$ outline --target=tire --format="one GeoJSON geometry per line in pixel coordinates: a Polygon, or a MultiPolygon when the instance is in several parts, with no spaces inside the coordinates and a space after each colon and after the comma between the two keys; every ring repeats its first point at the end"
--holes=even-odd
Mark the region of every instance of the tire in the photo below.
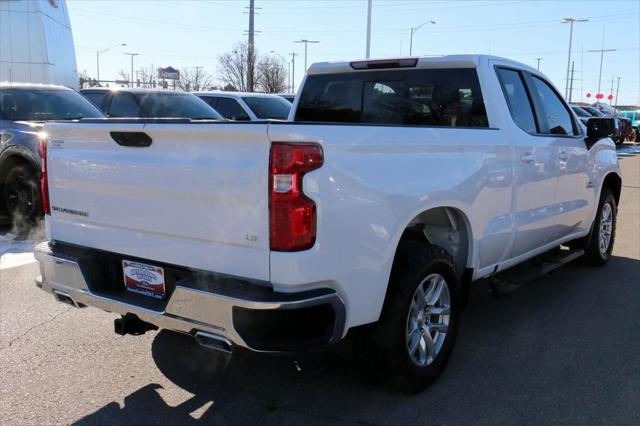
{"type": "Polygon", "coordinates": [[[435,381],[443,371],[450,357],[457,333],[459,309],[461,297],[460,286],[452,258],[445,250],[438,246],[412,243],[408,254],[401,253],[394,265],[385,302],[380,319],[363,339],[360,353],[375,375],[385,384],[406,392],[419,392],[435,381]],[[420,306],[420,290],[424,296],[423,301],[431,294],[431,301],[420,306]],[[443,313],[428,315],[423,314],[437,311],[443,313]],[[433,292],[441,289],[438,298],[433,292]]]}
{"type": "Polygon", "coordinates": [[[4,185],[4,202],[15,229],[19,233],[25,232],[33,226],[37,224],[42,215],[41,198],[39,184],[37,175],[33,168],[23,164],[15,166],[7,173],[4,185]]]}
{"type": "Polygon", "coordinates": [[[614,246],[617,217],[617,209],[615,197],[609,189],[604,188],[602,192],[596,216],[590,233],[585,242],[585,254],[582,258],[582,263],[594,266],[601,266],[607,263],[610,258],[614,246]]]}

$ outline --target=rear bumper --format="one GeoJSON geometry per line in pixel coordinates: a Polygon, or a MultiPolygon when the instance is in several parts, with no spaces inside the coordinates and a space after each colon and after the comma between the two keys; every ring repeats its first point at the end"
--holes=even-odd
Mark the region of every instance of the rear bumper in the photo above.
{"type": "Polygon", "coordinates": [[[144,321],[160,327],[191,334],[202,332],[217,336],[231,344],[257,351],[274,352],[298,351],[334,343],[342,338],[345,325],[345,305],[334,290],[327,288],[294,293],[277,293],[266,283],[254,283],[233,277],[210,273],[200,274],[177,280],[166,302],[155,306],[139,296],[128,294],[119,283],[113,282],[109,284],[114,290],[110,293],[104,291],[105,272],[99,268],[100,251],[59,244],[42,243],[35,248],[35,255],[40,265],[41,276],[35,281],[39,287],[55,296],[58,301],[69,303],[77,307],[91,306],[121,315],[134,314],[144,321]]]}

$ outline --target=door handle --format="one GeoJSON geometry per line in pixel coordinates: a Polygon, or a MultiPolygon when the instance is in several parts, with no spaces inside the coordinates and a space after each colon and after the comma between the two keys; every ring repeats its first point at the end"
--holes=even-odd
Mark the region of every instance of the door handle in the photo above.
{"type": "Polygon", "coordinates": [[[533,153],[529,152],[522,154],[520,158],[521,161],[528,164],[532,163],[535,161],[535,157],[533,153]]]}
{"type": "Polygon", "coordinates": [[[567,152],[565,151],[560,151],[558,157],[560,161],[567,161],[569,156],[567,152]]]}

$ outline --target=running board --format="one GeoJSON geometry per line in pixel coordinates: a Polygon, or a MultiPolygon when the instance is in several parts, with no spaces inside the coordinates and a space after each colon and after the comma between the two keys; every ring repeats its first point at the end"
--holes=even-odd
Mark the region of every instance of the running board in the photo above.
{"type": "Polygon", "coordinates": [[[586,252],[582,249],[574,249],[558,248],[540,255],[528,261],[501,272],[489,278],[490,289],[490,293],[495,296],[506,296],[526,284],[554,270],[559,267],[580,257],[586,252]]]}

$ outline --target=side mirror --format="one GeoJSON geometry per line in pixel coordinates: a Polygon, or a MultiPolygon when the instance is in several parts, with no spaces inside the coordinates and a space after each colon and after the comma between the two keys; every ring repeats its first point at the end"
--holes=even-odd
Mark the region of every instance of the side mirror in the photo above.
{"type": "Polygon", "coordinates": [[[617,119],[609,117],[593,117],[588,119],[587,124],[587,138],[594,143],[601,139],[609,137],[614,138],[619,137],[620,131],[617,119]]]}

